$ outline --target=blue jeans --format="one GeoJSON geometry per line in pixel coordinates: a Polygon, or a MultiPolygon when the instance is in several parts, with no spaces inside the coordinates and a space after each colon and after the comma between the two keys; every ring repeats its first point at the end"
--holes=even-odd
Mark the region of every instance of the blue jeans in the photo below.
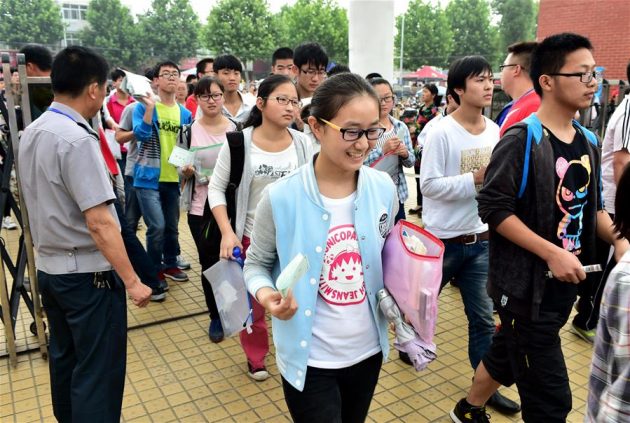
{"type": "Polygon", "coordinates": [[[130,228],[135,232],[137,228],[141,215],[140,205],[137,197],[136,190],[133,186],[133,176],[124,175],[125,199],[125,211],[126,219],[128,223],[130,228]]]}
{"type": "Polygon", "coordinates": [[[486,290],[489,257],[488,248],[488,241],[477,241],[476,243],[468,245],[460,243],[453,243],[445,242],[445,248],[443,266],[442,289],[452,278],[456,278],[464,305],[464,310],[468,320],[468,333],[469,337],[468,348],[469,359],[473,369],[476,369],[482,358],[489,349],[495,329],[495,325],[493,317],[493,304],[486,290]]]}
{"type": "Polygon", "coordinates": [[[177,182],[170,183],[159,183],[158,190],[139,188],[135,188],[141,211],[147,225],[146,244],[148,254],[157,269],[166,268],[173,268],[177,266],[179,204],[179,186],[177,182]],[[161,265],[163,256],[164,267],[161,265]]]}
{"type": "Polygon", "coordinates": [[[153,289],[159,286],[158,272],[138,238],[135,231],[131,229],[128,223],[122,207],[118,199],[114,203],[120,224],[121,230],[121,234],[128,257],[135,271],[142,282],[143,283],[153,289]]]}

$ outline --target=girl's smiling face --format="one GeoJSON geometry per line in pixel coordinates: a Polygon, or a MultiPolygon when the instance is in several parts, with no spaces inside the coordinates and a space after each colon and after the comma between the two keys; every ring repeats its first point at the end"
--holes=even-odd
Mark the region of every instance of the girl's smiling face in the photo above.
{"type": "MultiPolygon", "coordinates": [[[[341,170],[349,172],[356,172],[362,165],[370,150],[374,147],[376,140],[368,140],[365,134],[355,141],[344,140],[341,132],[312,116],[309,119],[313,132],[321,144],[320,156],[341,170]]],[[[329,122],[343,129],[364,129],[379,127],[379,106],[373,97],[366,94],[355,97],[346,103],[329,122]]]]}

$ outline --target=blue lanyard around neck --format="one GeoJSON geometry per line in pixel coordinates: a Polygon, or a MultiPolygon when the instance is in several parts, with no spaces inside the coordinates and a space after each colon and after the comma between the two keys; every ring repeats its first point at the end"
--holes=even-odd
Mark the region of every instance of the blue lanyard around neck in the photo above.
{"type": "Polygon", "coordinates": [[[67,113],[53,107],[48,107],[48,111],[62,115],[68,118],[74,122],[80,127],[87,131],[90,135],[94,137],[98,140],[98,135],[91,130],[88,126],[81,122],[77,121],[74,117],[67,113]]]}
{"type": "Polygon", "coordinates": [[[68,118],[73,121],[73,122],[78,123],[76,119],[72,116],[71,115],[60,110],[49,106],[47,110],[64,116],[68,118]]]}

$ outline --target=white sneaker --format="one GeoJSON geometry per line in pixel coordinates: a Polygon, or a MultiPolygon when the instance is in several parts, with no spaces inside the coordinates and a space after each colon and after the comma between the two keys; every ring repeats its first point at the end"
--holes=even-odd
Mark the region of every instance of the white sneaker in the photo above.
{"type": "Polygon", "coordinates": [[[2,223],[2,228],[5,229],[9,230],[13,230],[17,228],[17,224],[13,222],[10,216],[7,216],[3,218],[2,223]]]}

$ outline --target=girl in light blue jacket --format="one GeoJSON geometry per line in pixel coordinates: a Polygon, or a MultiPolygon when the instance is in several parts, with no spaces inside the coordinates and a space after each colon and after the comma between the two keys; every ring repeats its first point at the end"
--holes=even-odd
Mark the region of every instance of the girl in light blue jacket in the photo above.
{"type": "Polygon", "coordinates": [[[245,278],[249,291],[272,316],[276,361],[281,374],[286,401],[293,420],[297,422],[343,421],[354,422],[365,420],[383,361],[388,352],[387,321],[378,309],[376,292],[383,287],[381,256],[385,238],[391,229],[398,207],[396,188],[387,174],[361,165],[384,130],[379,124],[379,100],[371,86],[360,75],[339,74],[324,82],[314,94],[309,124],[321,145],[321,152],[294,173],[267,187],[258,206],[245,267],[245,278]],[[274,282],[277,276],[297,254],[304,254],[309,260],[309,269],[284,298],[277,290],[274,282]]]}

